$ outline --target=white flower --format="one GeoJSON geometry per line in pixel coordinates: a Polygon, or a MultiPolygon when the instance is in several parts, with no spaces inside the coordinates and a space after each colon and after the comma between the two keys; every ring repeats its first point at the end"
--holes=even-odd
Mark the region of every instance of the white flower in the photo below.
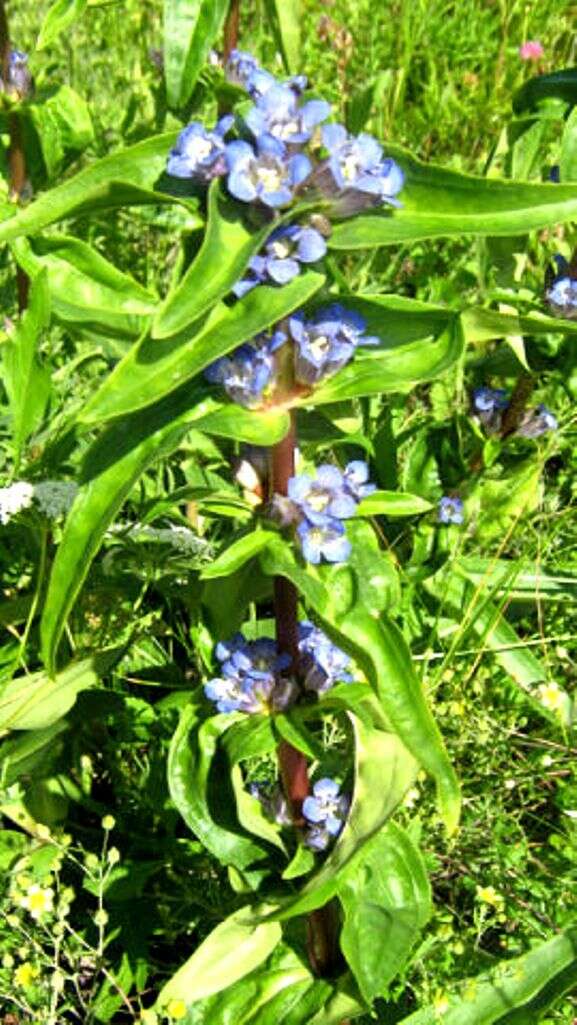
{"type": "Polygon", "coordinates": [[[0,488],[0,522],[5,525],[9,522],[11,518],[23,509],[27,508],[31,505],[34,495],[34,488],[32,484],[23,481],[19,481],[5,488],[0,488]]]}

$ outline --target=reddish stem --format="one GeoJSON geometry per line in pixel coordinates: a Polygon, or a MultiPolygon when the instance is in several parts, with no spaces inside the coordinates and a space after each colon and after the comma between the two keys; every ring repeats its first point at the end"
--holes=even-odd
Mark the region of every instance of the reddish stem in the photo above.
{"type": "Polygon", "coordinates": [[[224,29],[224,61],[227,61],[232,50],[236,49],[238,44],[240,13],[240,0],[230,0],[229,8],[226,19],[224,29]]]}
{"type": "MultiPolygon", "coordinates": [[[[22,194],[26,180],[26,168],[22,135],[21,122],[18,113],[14,112],[9,115],[8,121],[10,142],[8,156],[11,198],[18,203],[22,194]]],[[[0,0],[0,52],[2,75],[5,90],[8,90],[10,70],[10,58],[11,48],[8,24],[4,0],[0,0]]],[[[28,275],[17,265],[16,278],[19,312],[25,309],[28,301],[29,283],[28,275]]]]}

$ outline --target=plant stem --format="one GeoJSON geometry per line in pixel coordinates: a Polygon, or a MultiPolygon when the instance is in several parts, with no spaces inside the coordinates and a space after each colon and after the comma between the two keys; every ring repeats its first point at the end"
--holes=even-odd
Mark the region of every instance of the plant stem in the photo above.
{"type": "Polygon", "coordinates": [[[236,48],[238,43],[240,14],[240,0],[230,0],[229,8],[226,19],[224,29],[224,51],[223,56],[226,63],[232,50],[236,48]]]}
{"type": "Polygon", "coordinates": [[[523,417],[527,402],[534,388],[534,382],[532,376],[526,373],[522,373],[518,379],[513,390],[509,403],[503,417],[501,429],[501,437],[505,438],[517,429],[523,417]]]}
{"type": "MultiPolygon", "coordinates": [[[[335,975],[342,962],[339,947],[339,926],[337,905],[333,902],[312,912],[307,918],[307,948],[311,966],[317,975],[324,977],[335,975]]],[[[295,676],[299,676],[298,627],[298,598],[295,586],[284,577],[276,576],[274,580],[274,605],[277,645],[279,652],[290,655],[295,676]]],[[[308,765],[305,756],[288,742],[282,740],[278,749],[279,768],[284,792],[289,803],[293,823],[297,829],[302,829],[304,822],[302,814],[302,803],[309,791],[308,765]]],[[[271,493],[286,495],[289,479],[295,473],[295,456],[296,432],[294,412],[290,411],[290,428],[285,438],[273,447],[270,486],[271,493]]]]}
{"type": "MultiPolygon", "coordinates": [[[[8,156],[11,199],[15,202],[19,201],[23,192],[26,179],[26,169],[20,115],[16,112],[10,112],[8,118],[8,125],[10,142],[8,156]]],[[[4,0],[0,0],[0,52],[2,75],[5,92],[8,92],[9,84],[11,47],[6,9],[4,0]]],[[[18,308],[21,313],[26,307],[28,302],[29,282],[28,276],[21,267],[17,265],[16,277],[18,308]]]]}

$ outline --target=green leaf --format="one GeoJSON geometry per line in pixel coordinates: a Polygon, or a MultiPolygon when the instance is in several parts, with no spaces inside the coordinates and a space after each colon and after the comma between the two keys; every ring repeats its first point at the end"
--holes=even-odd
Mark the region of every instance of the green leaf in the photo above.
{"type": "Polygon", "coordinates": [[[341,935],[341,947],[364,998],[370,1004],[377,996],[384,996],[391,981],[405,965],[419,933],[431,915],[431,896],[426,867],[420,853],[411,842],[406,832],[390,821],[370,844],[368,850],[339,883],[338,894],[344,909],[345,918],[341,935]]]}
{"type": "MultiPolygon", "coordinates": [[[[560,160],[560,178],[562,182],[573,181],[577,181],[577,107],[574,107],[569,116],[565,124],[563,131],[560,160]]],[[[577,98],[577,88],[576,90],[576,100],[577,98]]]]}
{"type": "MultiPolygon", "coordinates": [[[[495,969],[476,978],[462,981],[453,993],[448,996],[448,1006],[440,1013],[438,1006],[428,1006],[403,1019],[402,1025],[492,1025],[497,1022],[503,1025],[530,1025],[541,1018],[531,1015],[531,1003],[539,1003],[539,995],[567,970],[575,970],[577,963],[577,930],[568,930],[520,957],[501,962],[495,969]],[[519,1015],[514,1014],[516,1008],[523,1008],[519,1015]]],[[[553,985],[552,1000],[560,994],[553,985]]]]}
{"type": "Polygon", "coordinates": [[[480,307],[466,309],[461,315],[461,319],[466,342],[482,342],[496,338],[505,338],[510,336],[548,334],[553,333],[561,333],[571,335],[577,334],[577,323],[560,318],[554,318],[537,312],[524,316],[498,312],[494,310],[480,307]]]}
{"type": "Polygon", "coordinates": [[[477,177],[419,161],[406,151],[394,146],[387,146],[387,153],[399,163],[405,175],[405,184],[399,196],[403,206],[392,213],[388,210],[363,214],[335,226],[327,245],[335,249],[365,248],[439,237],[493,236],[525,234],[529,231],[575,220],[577,216],[577,198],[573,186],[550,183],[530,184],[477,177]]]}
{"type": "Polygon", "coordinates": [[[225,577],[233,573],[266,547],[274,537],[278,537],[277,532],[257,529],[239,538],[228,547],[208,566],[201,572],[201,579],[210,579],[218,577],[225,577]]]}
{"type": "Polygon", "coordinates": [[[230,401],[220,402],[210,399],[203,401],[204,412],[198,419],[196,427],[206,433],[230,438],[261,446],[271,446],[284,438],[290,427],[290,416],[286,410],[276,409],[265,411],[254,411],[241,407],[230,401]]]}
{"type": "Polygon", "coordinates": [[[284,903],[274,918],[285,919],[309,912],[325,904],[338,890],[345,872],[349,873],[362,863],[370,842],[382,829],[413,780],[416,772],[416,763],[399,739],[391,733],[365,726],[358,718],[350,714],[355,736],[355,779],[351,808],[345,825],[333,849],[318,872],[304,884],[299,893],[284,903]]]}
{"type": "Polygon", "coordinates": [[[195,395],[189,387],[180,390],[144,414],[137,414],[111,427],[98,438],[87,452],[80,477],[80,488],[65,525],[62,539],[53,564],[41,624],[42,649],[45,666],[50,673],[54,672],[56,651],[68,615],[83,583],[106,530],[141,474],[158,458],[175,449],[203,406],[195,408],[195,395]]]}
{"type": "Polygon", "coordinates": [[[274,921],[254,923],[255,912],[261,915],[273,909],[271,905],[260,905],[253,908],[245,908],[234,913],[218,925],[200,945],[188,960],[163,987],[157,999],[156,1006],[162,1012],[171,1000],[182,1000],[188,1006],[195,1002],[227,988],[259,966],[270,955],[281,939],[281,927],[274,921]]]}
{"type": "Polygon", "coordinates": [[[507,598],[508,602],[514,601],[539,603],[545,601],[577,602],[577,575],[570,573],[559,573],[551,572],[537,563],[514,560],[468,556],[459,558],[459,566],[470,581],[475,585],[489,590],[493,595],[500,594],[507,598]]]}
{"type": "Polygon", "coordinates": [[[432,508],[432,504],[416,495],[401,492],[378,490],[369,495],[360,502],[357,509],[357,516],[368,516],[383,515],[391,517],[400,517],[418,515],[428,511],[432,508]]]}
{"type": "Polygon", "coordinates": [[[324,281],[323,275],[308,271],[281,288],[262,286],[254,290],[231,308],[218,304],[196,334],[191,337],[190,331],[162,340],[145,338],[127,353],[82,412],[81,419],[87,423],[98,423],[150,405],[191,379],[213,361],[282,318],[304,302],[320,288],[324,281]]]}
{"type": "Polygon", "coordinates": [[[172,800],[188,826],[204,845],[222,864],[233,865],[240,870],[265,857],[266,847],[244,833],[232,810],[235,804],[228,766],[219,743],[220,736],[234,724],[234,717],[230,715],[216,715],[201,723],[194,706],[188,706],[183,710],[179,724],[171,742],[168,760],[168,781],[172,800]]]}
{"type": "Polygon", "coordinates": [[[183,331],[228,293],[246,269],[250,259],[258,250],[274,226],[274,222],[265,223],[259,230],[251,230],[244,224],[243,208],[221,192],[220,180],[216,179],[211,185],[208,202],[208,217],[205,234],[201,248],[180,282],[159,309],[152,330],[152,338],[164,338],[183,331]]]}
{"type": "MultiPolygon", "coordinates": [[[[155,136],[112,154],[92,164],[68,180],[44,193],[37,199],[0,224],[0,242],[10,241],[21,235],[35,234],[48,225],[70,216],[78,216],[99,210],[139,204],[180,203],[192,210],[196,209],[198,201],[184,194],[176,195],[167,191],[167,180],[163,179],[169,150],[175,142],[177,133],[171,132],[164,135],[155,136]]],[[[198,227],[203,223],[199,217],[198,227]]]]}
{"type": "Polygon", "coordinates": [[[0,350],[2,359],[3,381],[8,396],[12,421],[12,436],[15,453],[16,468],[20,461],[25,442],[38,427],[43,417],[50,396],[51,386],[49,370],[40,364],[37,357],[40,336],[50,323],[50,301],[47,276],[45,271],[36,278],[31,288],[28,307],[21,316],[13,335],[9,335],[0,350]]]}
{"type": "Polygon", "coordinates": [[[164,0],[164,66],[168,103],[169,107],[178,108],[185,106],[191,96],[200,71],[219,32],[229,5],[227,0],[164,0]]]}
{"type": "Polygon", "coordinates": [[[0,687],[0,729],[36,730],[48,727],[64,716],[74,704],[80,691],[98,686],[100,680],[110,669],[121,653],[119,649],[113,649],[76,663],[71,663],[53,678],[41,671],[25,676],[16,677],[0,687]]]}
{"type": "Polygon", "coordinates": [[[300,0],[267,0],[266,4],[267,12],[273,23],[287,69],[291,74],[297,74],[301,69],[301,34],[300,27],[302,14],[300,0]]]}
{"type": "Polygon", "coordinates": [[[85,100],[68,85],[61,85],[56,91],[27,105],[25,115],[30,118],[38,137],[43,158],[49,180],[54,177],[62,170],[69,157],[82,153],[94,140],[94,130],[88,106],[85,100]]]}
{"type": "Polygon", "coordinates": [[[141,335],[159,300],[128,275],[121,272],[84,241],[68,236],[52,235],[28,240],[21,238],[12,243],[13,252],[18,262],[30,277],[34,278],[45,268],[48,275],[52,308],[55,317],[68,325],[122,337],[136,337],[141,335]]]}
{"type": "Polygon", "coordinates": [[[551,98],[559,99],[573,106],[577,105],[577,67],[556,71],[550,74],[537,76],[526,82],[513,98],[513,108],[515,113],[519,114],[526,111],[535,110],[542,101],[551,98]]]}
{"type": "Polygon", "coordinates": [[[76,20],[84,13],[87,5],[87,0],[57,0],[50,7],[43,20],[37,42],[37,49],[41,50],[49,46],[76,20]]]}

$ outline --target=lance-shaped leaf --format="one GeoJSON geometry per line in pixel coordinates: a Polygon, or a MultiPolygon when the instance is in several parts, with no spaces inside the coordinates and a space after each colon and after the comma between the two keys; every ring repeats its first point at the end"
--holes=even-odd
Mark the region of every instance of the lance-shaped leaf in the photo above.
{"type": "Polygon", "coordinates": [[[392,213],[385,209],[364,214],[336,225],[328,244],[333,249],[366,248],[440,237],[491,236],[525,234],[529,231],[575,220],[577,216],[577,198],[573,186],[548,183],[534,184],[477,177],[419,161],[403,149],[387,145],[387,153],[399,163],[405,175],[405,183],[399,198],[404,206],[392,213]]]}
{"type": "Polygon", "coordinates": [[[371,843],[368,851],[339,883],[338,896],[343,906],[345,918],[341,935],[341,947],[365,1000],[370,1004],[376,997],[384,995],[391,981],[407,963],[412,947],[431,914],[431,897],[427,871],[422,856],[403,829],[390,821],[371,843]]]}
{"type": "Polygon", "coordinates": [[[233,573],[261,551],[266,548],[271,540],[278,536],[275,532],[268,530],[261,530],[257,529],[240,537],[230,545],[208,566],[201,572],[201,579],[210,579],[220,577],[225,577],[233,573]]]}
{"type": "Polygon", "coordinates": [[[41,50],[49,46],[76,20],[82,15],[87,5],[87,0],[55,0],[48,10],[42,23],[36,47],[41,50]]]}
{"type": "Polygon", "coordinates": [[[577,979],[577,930],[571,929],[536,947],[523,956],[501,962],[495,969],[478,977],[462,981],[447,997],[447,1006],[440,1012],[438,1006],[428,1006],[402,1020],[402,1025],[461,1025],[534,1025],[541,1020],[543,1011],[564,993],[573,987],[577,979]]]}
{"type": "Polygon", "coordinates": [[[168,761],[168,781],[172,800],[188,826],[204,845],[222,864],[233,865],[240,870],[266,857],[268,846],[252,838],[241,826],[234,812],[235,800],[230,780],[230,773],[223,747],[219,743],[222,734],[234,724],[236,717],[229,715],[216,715],[203,722],[198,719],[198,710],[193,706],[187,706],[182,713],[180,721],[171,742],[168,761]]]}
{"type": "Polygon", "coordinates": [[[509,313],[502,313],[494,310],[481,307],[472,307],[461,312],[461,321],[466,342],[482,342],[490,339],[521,335],[535,335],[551,333],[559,333],[571,335],[577,335],[577,323],[563,318],[554,318],[537,312],[526,315],[517,315],[509,313]]]}
{"type": "MultiPolygon", "coordinates": [[[[169,203],[181,203],[191,210],[196,210],[199,201],[182,191],[176,195],[174,182],[164,176],[168,154],[176,139],[177,133],[171,132],[160,136],[155,136],[97,161],[63,183],[40,195],[39,198],[0,224],[0,242],[10,241],[21,235],[36,234],[45,227],[64,218],[93,212],[97,209],[115,208],[130,205],[169,203]]],[[[198,226],[203,225],[200,216],[198,226]]]]}
{"type": "Polygon", "coordinates": [[[246,269],[250,259],[258,250],[274,226],[274,222],[265,223],[259,230],[251,230],[245,225],[243,216],[246,212],[241,205],[222,195],[219,181],[215,179],[210,188],[206,231],[201,248],[182,279],[160,308],[153,324],[152,334],[154,338],[163,338],[180,332],[191,325],[214,304],[228,293],[246,269]]]}
{"type": "Polygon", "coordinates": [[[215,360],[280,320],[317,291],[324,282],[324,276],[309,271],[281,288],[263,286],[250,292],[245,298],[230,308],[220,304],[216,306],[196,334],[186,331],[174,337],[161,340],[145,338],[127,353],[82,412],[81,419],[87,423],[98,423],[145,407],[157,401],[188,381],[215,360]]]}
{"type": "Polygon", "coordinates": [[[541,101],[552,98],[558,99],[573,106],[577,105],[577,68],[566,68],[549,74],[537,76],[526,82],[513,98],[513,110],[517,114],[536,109],[541,101]]]}
{"type": "MultiPolygon", "coordinates": [[[[445,749],[441,735],[428,706],[419,680],[413,666],[409,649],[399,628],[383,613],[377,618],[358,600],[344,609],[334,604],[333,591],[310,572],[301,568],[288,548],[279,540],[270,544],[260,556],[264,571],[284,576],[291,580],[319,616],[337,643],[350,652],[360,665],[379,698],[389,722],[407,749],[435,779],[440,809],[449,834],[457,827],[460,811],[460,792],[456,776],[445,749]]],[[[328,586],[332,571],[329,566],[327,577],[328,586]]]]}
{"type": "Polygon", "coordinates": [[[164,0],[164,68],[168,103],[170,107],[177,108],[185,106],[191,96],[200,71],[219,32],[229,5],[228,0],[164,0]]]}
{"type": "Polygon", "coordinates": [[[577,602],[577,574],[571,572],[571,568],[565,573],[551,572],[537,563],[503,559],[492,559],[473,556],[459,558],[459,567],[470,581],[497,596],[506,597],[509,602],[518,601],[523,603],[548,601],[577,602]]]}
{"type": "Polygon", "coordinates": [[[299,894],[283,903],[275,918],[284,919],[309,912],[323,905],[337,893],[345,873],[362,864],[370,849],[370,843],[390,817],[416,775],[416,762],[395,734],[367,726],[351,713],[355,739],[355,774],[352,804],[346,823],[333,849],[318,872],[304,884],[299,894]]]}
{"type": "Polygon", "coordinates": [[[14,331],[3,344],[1,354],[4,385],[7,391],[12,421],[12,435],[15,454],[15,464],[19,464],[25,442],[38,427],[44,414],[51,390],[50,374],[47,368],[41,365],[37,355],[41,333],[47,328],[50,320],[50,300],[46,273],[42,273],[36,280],[31,289],[29,306],[23,313],[14,331]]]}
{"type": "Polygon", "coordinates": [[[203,400],[203,413],[199,416],[196,427],[206,433],[234,439],[261,446],[270,446],[283,439],[288,431],[290,424],[290,416],[286,410],[276,409],[265,411],[251,411],[232,402],[220,402],[212,398],[203,400]]]}
{"type": "Polygon", "coordinates": [[[301,4],[300,0],[266,0],[266,8],[273,25],[287,69],[290,73],[297,74],[301,69],[301,4]]]}
{"type": "Polygon", "coordinates": [[[418,515],[428,511],[432,508],[431,503],[413,494],[402,492],[378,490],[369,495],[360,502],[357,511],[358,516],[369,516],[382,515],[392,517],[401,517],[418,515]]]}
{"type": "Polygon", "coordinates": [[[271,910],[271,905],[260,905],[254,908],[245,908],[235,912],[218,925],[200,945],[188,960],[163,987],[158,997],[156,1006],[162,1012],[172,1000],[182,1000],[188,1006],[195,1002],[227,988],[251,972],[268,958],[281,939],[281,929],[277,922],[271,921],[255,923],[255,912],[261,915],[271,910]]]}
{"type": "Polygon", "coordinates": [[[156,297],[132,278],[119,270],[88,244],[71,236],[41,236],[30,241],[20,238],[11,245],[17,261],[33,280],[45,267],[48,277],[53,314],[60,320],[69,325],[123,337],[134,338],[141,335],[158,302],[156,297]]]}

